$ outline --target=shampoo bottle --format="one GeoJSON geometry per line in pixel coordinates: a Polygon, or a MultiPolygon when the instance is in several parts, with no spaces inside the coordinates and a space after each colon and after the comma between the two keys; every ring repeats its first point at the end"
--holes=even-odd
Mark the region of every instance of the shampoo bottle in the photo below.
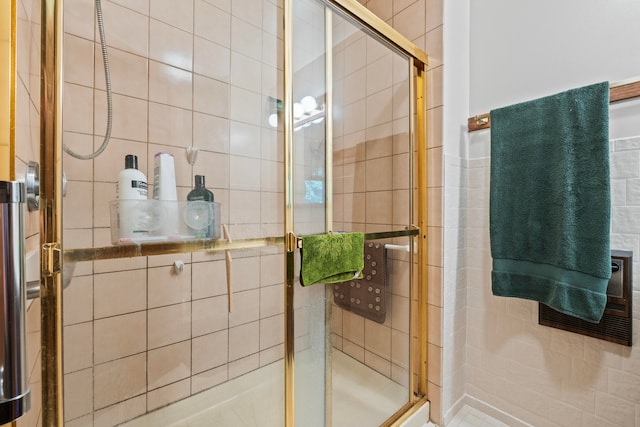
{"type": "Polygon", "coordinates": [[[205,177],[202,175],[195,175],[195,188],[188,194],[187,199],[189,201],[195,201],[200,200],[210,202],[214,202],[214,196],[212,192],[205,187],[205,177]]]}
{"type": "Polygon", "coordinates": [[[144,174],[138,168],[138,160],[136,155],[125,155],[125,168],[119,173],[117,185],[118,209],[118,216],[119,238],[133,238],[146,236],[148,233],[148,228],[145,219],[145,206],[138,201],[143,200],[147,200],[147,180],[144,174]]]}
{"type": "Polygon", "coordinates": [[[195,175],[195,187],[187,196],[188,205],[185,220],[197,237],[203,237],[210,238],[215,236],[216,222],[213,203],[214,201],[214,196],[212,192],[205,188],[205,177],[201,175],[195,175]]]}
{"type": "Polygon", "coordinates": [[[146,200],[148,195],[147,184],[147,178],[138,168],[138,160],[136,155],[125,155],[125,168],[119,173],[117,187],[117,197],[121,200],[146,200]]]}

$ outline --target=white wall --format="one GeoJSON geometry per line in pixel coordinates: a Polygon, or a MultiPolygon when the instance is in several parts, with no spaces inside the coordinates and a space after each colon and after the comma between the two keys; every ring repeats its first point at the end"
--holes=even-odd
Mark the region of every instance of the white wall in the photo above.
{"type": "Polygon", "coordinates": [[[443,116],[443,157],[444,179],[443,205],[445,210],[443,251],[444,257],[444,281],[443,292],[444,306],[442,322],[443,355],[442,360],[442,411],[445,418],[455,404],[464,394],[466,350],[465,346],[466,328],[466,259],[464,251],[466,238],[465,202],[467,197],[463,167],[468,137],[466,129],[466,118],[468,114],[469,82],[469,22],[470,0],[465,0],[444,1],[444,23],[443,46],[444,61],[443,90],[444,101],[443,116]]]}
{"type": "MultiPolygon", "coordinates": [[[[640,427],[640,347],[638,343],[639,308],[634,317],[634,345],[630,348],[537,325],[537,307],[532,301],[493,297],[490,290],[490,256],[488,236],[489,131],[472,133],[466,146],[457,151],[461,139],[454,130],[467,116],[488,112],[492,109],[604,80],[613,82],[640,76],[640,2],[617,0],[612,1],[578,0],[523,2],[504,0],[471,1],[470,42],[469,114],[445,123],[445,153],[459,153],[463,157],[457,165],[445,161],[445,177],[461,174],[462,178],[457,195],[468,195],[456,208],[465,216],[459,222],[465,229],[465,238],[460,240],[457,259],[445,261],[445,272],[458,260],[466,262],[461,275],[466,278],[465,318],[466,326],[464,381],[464,397],[458,403],[444,399],[445,422],[462,402],[478,406],[516,426],[519,420],[537,426],[640,427]]],[[[636,263],[640,258],[640,229],[620,229],[616,223],[636,224],[639,214],[634,213],[640,197],[636,198],[635,185],[640,181],[639,138],[624,139],[640,135],[640,100],[611,105],[610,137],[621,141],[612,144],[612,174],[614,185],[613,248],[633,249],[636,263]]],[[[635,307],[640,307],[640,278],[634,288],[635,307]]],[[[458,312],[457,301],[445,302],[445,312],[458,312]]],[[[461,351],[455,342],[451,342],[451,354],[461,351]]],[[[461,287],[460,283],[445,283],[445,288],[461,287]]],[[[445,91],[444,105],[450,100],[445,91]]],[[[445,81],[450,77],[446,69],[445,81]]],[[[445,199],[450,196],[448,186],[445,199]]]]}
{"type": "Polygon", "coordinates": [[[500,0],[476,0],[471,3],[471,78],[470,109],[472,114],[487,113],[490,109],[600,81],[615,81],[640,76],[640,2],[632,0],[552,0],[524,1],[500,0]]]}

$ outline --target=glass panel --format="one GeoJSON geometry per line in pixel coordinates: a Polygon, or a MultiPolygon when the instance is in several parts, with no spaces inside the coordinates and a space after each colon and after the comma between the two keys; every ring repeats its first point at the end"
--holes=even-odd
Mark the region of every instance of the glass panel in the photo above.
{"type": "MultiPolygon", "coordinates": [[[[405,229],[411,225],[410,108],[410,61],[352,22],[335,14],[333,28],[334,146],[334,230],[373,232],[405,229]]],[[[334,286],[331,335],[333,366],[332,418],[334,426],[351,425],[380,425],[410,400],[410,370],[409,359],[410,347],[411,267],[410,238],[366,241],[364,279],[341,286],[334,286]]]]}
{"type": "MultiPolygon", "coordinates": [[[[168,181],[154,182],[154,159],[158,152],[173,154],[177,200],[185,203],[199,174],[222,208],[215,231],[226,225],[233,240],[283,235],[283,207],[282,132],[267,122],[282,96],[281,8],[274,1],[208,2],[199,0],[192,2],[102,2],[113,92],[113,128],[107,149],[94,160],[78,160],[64,153],[64,169],[69,182],[64,204],[64,249],[112,246],[110,202],[117,199],[116,185],[127,155],[137,155],[137,166],[148,182],[148,199],[168,181]],[[195,162],[186,155],[190,146],[199,150],[195,162]]],[[[282,246],[220,253],[188,253],[77,263],[75,271],[65,270],[64,319],[65,424],[86,426],[131,425],[203,425],[282,426],[284,413],[283,370],[283,276],[282,246]],[[230,296],[226,284],[231,277],[230,296]]],[[[93,2],[65,1],[64,74],[64,143],[78,153],[89,154],[102,144],[107,122],[106,84],[93,2]]],[[[183,216],[178,214],[166,226],[183,225],[183,216]]],[[[179,232],[167,234],[168,238],[182,238],[179,232]]],[[[121,217],[132,212],[119,210],[121,217]]]]}
{"type": "MultiPolygon", "coordinates": [[[[293,65],[294,132],[293,137],[294,153],[294,234],[300,235],[325,233],[326,190],[325,169],[325,120],[323,111],[326,97],[325,74],[325,6],[319,2],[304,0],[293,2],[293,65]]],[[[325,427],[326,359],[326,335],[328,331],[325,320],[325,285],[303,287],[296,283],[294,291],[295,359],[295,425],[325,427]]],[[[295,258],[299,266],[299,253],[295,258]]]]}
{"type": "MultiPolygon", "coordinates": [[[[283,138],[278,120],[282,107],[281,26],[282,9],[270,0],[245,0],[228,4],[197,1],[192,3],[152,2],[146,7],[105,2],[103,6],[110,63],[110,85],[106,84],[93,3],[65,5],[63,139],[68,149],[86,155],[102,146],[107,127],[107,86],[113,89],[113,126],[107,148],[94,160],[81,160],[66,152],[62,159],[69,182],[63,208],[64,249],[87,248],[129,243],[121,234],[127,219],[137,219],[129,233],[144,231],[153,240],[176,240],[200,236],[182,210],[193,189],[196,175],[204,176],[221,212],[212,223],[217,238],[224,224],[235,240],[279,235],[283,231],[283,138]],[[165,201],[160,209],[144,200],[139,207],[109,209],[128,184],[133,193],[144,190],[144,174],[148,183],[146,200],[174,189],[178,206],[165,201]],[[129,155],[137,157],[137,175],[120,181],[120,171],[136,163],[129,155]],[[174,180],[154,177],[166,166],[175,171],[174,180]],[[173,165],[160,163],[158,152],[172,155],[173,165]]],[[[215,253],[185,253],[65,264],[63,321],[64,348],[65,422],[71,425],[233,425],[280,426],[284,424],[283,359],[283,247],[215,253]]],[[[412,224],[408,61],[338,13],[326,14],[326,4],[312,0],[295,1],[294,46],[294,98],[297,102],[294,141],[294,230],[297,235],[324,233],[331,215],[333,231],[384,231],[404,229],[412,224]],[[326,117],[325,103],[333,96],[333,117],[326,117]],[[331,28],[332,46],[326,46],[326,28],[331,28]],[[334,127],[327,144],[327,119],[334,127]],[[327,197],[328,181],[333,185],[332,197],[327,197]]],[[[411,302],[411,252],[388,249],[364,272],[384,279],[369,291],[375,320],[326,300],[335,294],[332,286],[295,287],[296,425],[379,425],[409,400],[409,317],[411,302]],[[356,389],[361,380],[374,386],[356,389]]],[[[192,219],[210,218],[208,208],[202,207],[192,219]]],[[[409,245],[409,238],[375,244],[409,245]]]]}
{"type": "MultiPolygon", "coordinates": [[[[295,191],[295,231],[298,235],[326,232],[325,209],[331,209],[333,232],[373,232],[405,229],[413,223],[411,198],[410,89],[410,61],[336,11],[331,13],[330,23],[332,46],[325,46],[325,4],[315,0],[305,0],[294,3],[294,101],[299,102],[309,94],[320,104],[328,88],[332,88],[333,124],[332,152],[327,153],[325,121],[305,121],[304,113],[298,118],[304,125],[294,125],[295,191]],[[320,198],[328,180],[333,180],[333,205],[327,205],[327,197],[320,198]],[[327,57],[332,61],[331,76],[325,76],[327,57]],[[334,166],[325,171],[326,155],[334,166]]],[[[328,286],[295,287],[296,331],[296,425],[313,426],[380,425],[410,400],[410,371],[411,253],[411,238],[370,241],[365,246],[365,279],[351,283],[328,286]]]]}

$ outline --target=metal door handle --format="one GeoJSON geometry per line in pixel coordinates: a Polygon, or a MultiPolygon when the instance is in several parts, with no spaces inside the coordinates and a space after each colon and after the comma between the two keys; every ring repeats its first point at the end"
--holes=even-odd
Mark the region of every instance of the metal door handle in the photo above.
{"type": "Polygon", "coordinates": [[[26,338],[25,315],[26,310],[24,206],[26,199],[24,183],[9,181],[0,181],[0,305],[4,308],[0,313],[0,335],[4,340],[0,345],[0,424],[5,424],[13,421],[26,413],[30,408],[30,391],[28,387],[26,359],[26,338]]]}

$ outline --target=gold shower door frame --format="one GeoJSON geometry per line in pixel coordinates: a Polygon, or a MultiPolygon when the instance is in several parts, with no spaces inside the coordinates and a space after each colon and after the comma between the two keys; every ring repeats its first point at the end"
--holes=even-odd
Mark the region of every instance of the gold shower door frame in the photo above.
{"type": "MultiPolygon", "coordinates": [[[[42,425],[48,427],[63,426],[62,315],[62,260],[75,261],[203,250],[222,250],[250,246],[255,247],[284,243],[285,362],[285,427],[294,427],[294,251],[296,247],[296,238],[293,232],[293,98],[292,42],[293,0],[284,0],[283,8],[284,88],[284,143],[285,225],[283,238],[250,239],[244,242],[225,243],[156,245],[134,254],[124,248],[105,248],[63,252],[62,243],[62,82],[63,0],[41,0],[41,46],[40,147],[40,193],[41,291],[42,425]]],[[[410,63],[410,91],[414,97],[411,102],[409,115],[411,148],[410,165],[418,168],[412,174],[414,194],[417,194],[417,231],[418,311],[410,313],[410,388],[413,392],[413,398],[386,422],[384,426],[398,425],[427,402],[427,206],[427,156],[425,108],[427,55],[421,50],[355,0],[323,0],[326,4],[352,18],[374,35],[405,55],[410,63]],[[418,349],[414,348],[413,336],[418,336],[418,349]]],[[[332,218],[332,203],[327,203],[327,218],[332,218]]],[[[327,140],[331,137],[331,120],[327,120],[327,140]]],[[[325,180],[332,182],[330,166],[325,180]]],[[[396,235],[413,235],[417,233],[400,233],[396,235]]]]}
{"type": "MultiPolygon", "coordinates": [[[[410,142],[411,146],[409,164],[411,181],[417,200],[417,224],[411,224],[417,230],[418,310],[410,312],[410,370],[409,389],[413,392],[412,399],[385,422],[382,426],[398,426],[428,401],[427,390],[427,251],[428,247],[427,232],[427,152],[425,111],[427,54],[355,0],[319,0],[327,5],[325,19],[326,62],[325,66],[327,102],[328,108],[332,108],[331,14],[335,9],[361,25],[364,30],[407,57],[409,61],[410,90],[411,96],[409,114],[410,142]],[[418,336],[418,348],[414,348],[413,336],[418,336]]],[[[283,40],[284,62],[284,90],[285,224],[285,427],[295,427],[294,363],[294,253],[297,239],[294,233],[293,154],[293,102],[293,0],[284,0],[284,33],[283,40]]],[[[331,193],[333,178],[332,157],[331,152],[333,131],[331,109],[326,113],[326,151],[325,168],[326,192],[325,211],[326,231],[332,231],[333,206],[331,193]]],[[[326,381],[327,426],[331,426],[330,399],[331,370],[327,364],[326,381]]],[[[330,298],[332,294],[329,288],[325,323],[330,324],[330,298]]],[[[410,199],[410,217],[414,219],[413,195],[410,199]]],[[[383,237],[393,237],[410,234],[389,232],[383,237]]],[[[372,234],[366,235],[367,239],[383,238],[372,234]]]]}

